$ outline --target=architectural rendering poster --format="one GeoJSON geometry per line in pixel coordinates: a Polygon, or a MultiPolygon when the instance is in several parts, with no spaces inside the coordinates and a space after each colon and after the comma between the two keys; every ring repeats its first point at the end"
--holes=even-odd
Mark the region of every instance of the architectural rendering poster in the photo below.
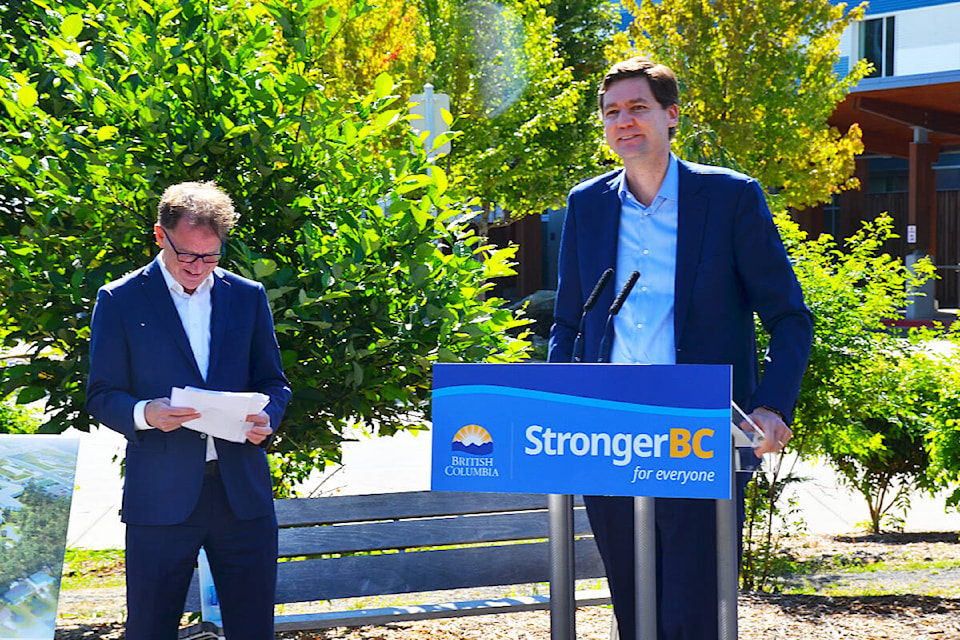
{"type": "Polygon", "coordinates": [[[79,443],[78,439],[59,436],[0,434],[0,639],[50,640],[54,639],[59,590],[79,443]]]}

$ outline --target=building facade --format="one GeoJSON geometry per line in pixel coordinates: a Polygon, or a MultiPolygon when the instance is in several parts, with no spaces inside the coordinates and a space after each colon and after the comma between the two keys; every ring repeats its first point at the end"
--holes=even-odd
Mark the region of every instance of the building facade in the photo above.
{"type": "Polygon", "coordinates": [[[845,73],[857,60],[868,59],[875,70],[856,87],[837,108],[830,121],[843,131],[856,122],[863,131],[864,153],[857,160],[856,174],[861,184],[860,190],[839,195],[831,205],[797,213],[801,225],[811,233],[827,232],[837,237],[848,237],[864,221],[886,211],[893,217],[899,237],[886,250],[909,261],[927,254],[938,267],[939,278],[907,314],[928,318],[939,309],[956,309],[960,304],[960,3],[935,0],[873,0],[863,20],[851,26],[842,36],[838,73],[845,73]]]}

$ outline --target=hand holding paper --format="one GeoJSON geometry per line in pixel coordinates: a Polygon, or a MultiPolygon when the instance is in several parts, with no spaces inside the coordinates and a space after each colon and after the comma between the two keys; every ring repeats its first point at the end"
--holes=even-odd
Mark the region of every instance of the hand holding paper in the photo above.
{"type": "Polygon", "coordinates": [[[229,392],[213,391],[192,387],[178,388],[171,389],[171,405],[175,407],[191,407],[199,413],[200,417],[183,423],[184,427],[229,441],[241,443],[247,441],[247,432],[251,430],[251,423],[247,418],[261,412],[269,402],[269,397],[264,394],[255,392],[229,392]]]}

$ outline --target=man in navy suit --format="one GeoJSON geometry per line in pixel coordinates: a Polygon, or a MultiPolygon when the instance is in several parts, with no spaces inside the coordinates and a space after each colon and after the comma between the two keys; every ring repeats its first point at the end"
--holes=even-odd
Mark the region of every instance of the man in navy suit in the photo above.
{"type": "Polygon", "coordinates": [[[169,187],[161,198],[154,235],[161,252],[153,262],[100,289],[92,317],[87,409],[96,419],[127,438],[122,517],[126,524],[127,640],[175,640],[188,587],[200,547],[206,549],[219,599],[225,632],[230,640],[266,640],[273,637],[273,609],[276,580],[277,526],[265,446],[279,424],[291,392],[284,373],[264,286],[217,267],[228,234],[238,218],[229,197],[212,183],[187,182],[169,187]],[[170,406],[170,389],[186,385],[218,391],[261,392],[271,399],[263,412],[245,417],[250,426],[243,444],[211,437],[183,425],[201,415],[192,408],[170,406]]]}
{"type": "MultiPolygon", "coordinates": [[[[583,304],[606,269],[615,269],[615,287],[607,286],[585,324],[585,361],[648,364],[725,364],[733,366],[733,399],[750,414],[767,436],[756,455],[780,450],[792,435],[789,426],[812,341],[812,320],[758,182],[731,170],[679,161],[669,150],[679,115],[677,78],[670,69],[642,57],[615,64],[600,83],[599,104],[607,144],[622,160],[623,168],[584,182],[570,191],[560,248],[558,290],[548,358],[553,362],[570,362],[583,304]],[[614,322],[612,335],[605,342],[606,310],[633,270],[641,275],[614,322]],[[755,312],[771,337],[761,380],[754,333],[755,312]],[[609,346],[608,353],[599,353],[601,342],[609,346]]],[[[657,498],[655,505],[657,560],[658,639],[663,640],[708,640],[717,636],[716,530],[714,501],[657,498]]],[[[605,564],[621,639],[632,640],[636,635],[632,498],[588,496],[585,500],[598,547],[605,564]]],[[[743,478],[738,492],[742,506],[743,478]]]]}

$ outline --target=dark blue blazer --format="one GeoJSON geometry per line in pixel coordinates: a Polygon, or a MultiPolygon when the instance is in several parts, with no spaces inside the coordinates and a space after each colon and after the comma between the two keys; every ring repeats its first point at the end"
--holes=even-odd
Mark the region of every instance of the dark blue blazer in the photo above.
{"type": "MultiPolygon", "coordinates": [[[[205,467],[206,436],[183,427],[167,433],[155,429],[136,431],[132,417],[137,401],[169,396],[172,387],[192,386],[221,391],[258,391],[271,397],[267,409],[271,426],[276,431],[292,392],[283,373],[272,318],[263,286],[219,268],[214,271],[209,369],[206,382],[201,375],[157,260],[100,289],[92,317],[90,349],[91,368],[87,389],[87,410],[99,421],[127,438],[122,521],[138,525],[161,525],[182,523],[192,512],[199,498],[205,467]]],[[[218,439],[216,443],[222,480],[233,512],[243,520],[273,514],[272,487],[265,449],[248,442],[241,444],[218,439]]]]}
{"type": "MultiPolygon", "coordinates": [[[[679,168],[678,233],[674,315],[677,363],[730,364],[734,370],[733,399],[747,411],[762,405],[776,408],[791,421],[812,339],[812,319],[758,182],[728,169],[679,162],[679,168]],[[753,316],[756,311],[771,338],[761,382],[756,347],[753,316]]],[[[570,362],[583,304],[605,269],[616,267],[621,202],[616,194],[620,169],[577,185],[569,194],[561,242],[555,321],[551,331],[549,361],[570,362]]],[[[606,324],[606,315],[616,293],[609,284],[585,323],[585,361],[596,361],[606,324]]]]}

